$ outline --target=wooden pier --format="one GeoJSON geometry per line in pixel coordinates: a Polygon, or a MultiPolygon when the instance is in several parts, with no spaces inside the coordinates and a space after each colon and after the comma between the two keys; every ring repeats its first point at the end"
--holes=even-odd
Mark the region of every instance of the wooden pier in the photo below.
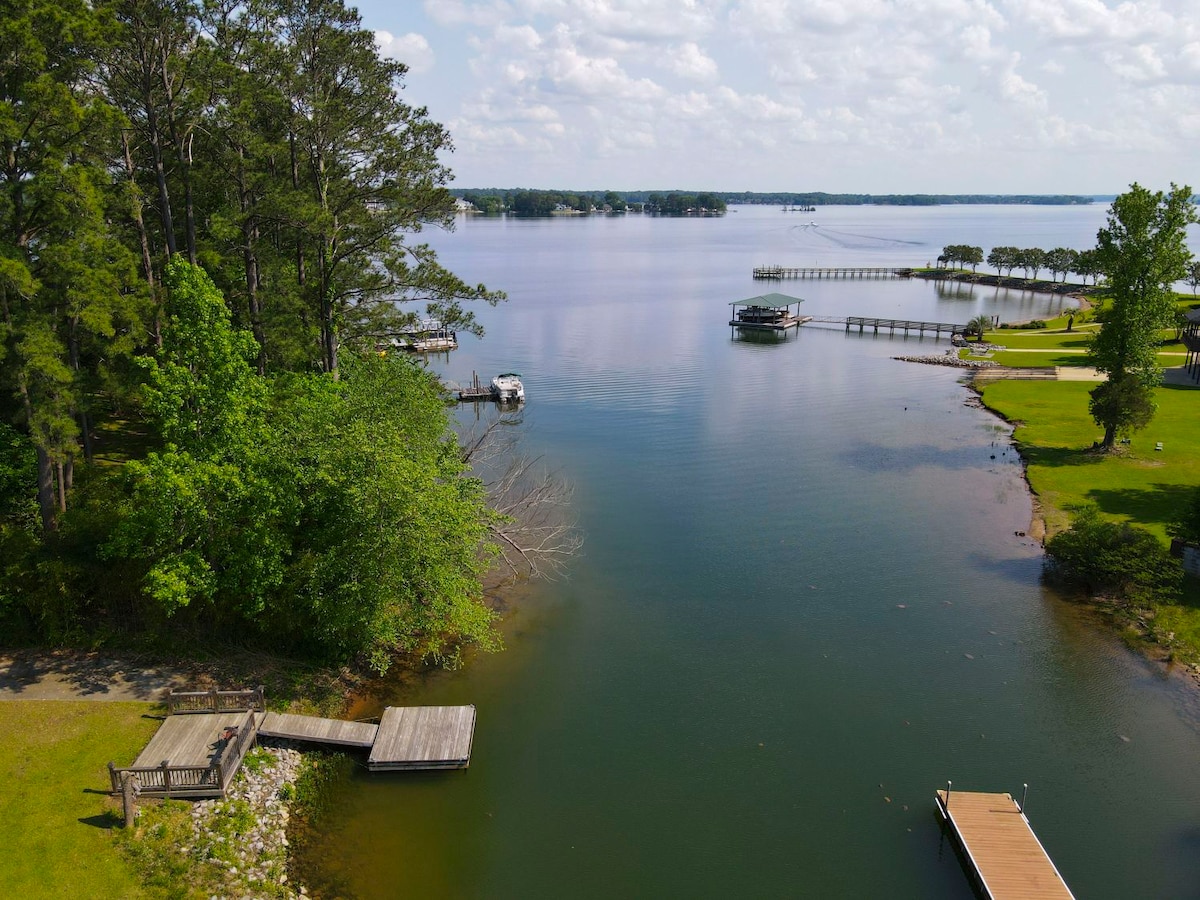
{"type": "Polygon", "coordinates": [[[906,335],[913,331],[922,335],[927,331],[939,336],[943,334],[950,336],[963,333],[967,326],[963,324],[928,322],[899,319],[849,316],[845,318],[845,327],[848,332],[852,327],[857,326],[860,334],[867,328],[872,328],[875,334],[882,329],[887,329],[890,334],[900,330],[906,335]]]}
{"type": "Polygon", "coordinates": [[[126,780],[131,780],[137,794],[161,797],[224,797],[246,754],[261,737],[369,750],[368,768],[375,771],[466,768],[469,764],[476,714],[475,707],[387,707],[379,724],[264,712],[262,688],[252,691],[171,692],[167,697],[168,714],[152,739],[131,767],[108,765],[112,792],[120,793],[126,780]]]}
{"type": "Polygon", "coordinates": [[[1033,831],[1022,810],[1010,794],[952,791],[949,783],[946,790],[937,792],[936,801],[938,810],[953,832],[985,895],[993,900],[1073,900],[1073,895],[1033,831]]]}
{"type": "Polygon", "coordinates": [[[914,269],[905,267],[799,267],[766,266],[753,268],[753,278],[771,280],[794,279],[861,279],[906,278],[914,276],[914,269]]]}

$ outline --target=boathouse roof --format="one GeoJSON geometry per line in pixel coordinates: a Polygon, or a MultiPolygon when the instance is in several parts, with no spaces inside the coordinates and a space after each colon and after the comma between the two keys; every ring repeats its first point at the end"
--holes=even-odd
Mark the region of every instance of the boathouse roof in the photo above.
{"type": "Polygon", "coordinates": [[[730,306],[742,306],[779,309],[785,308],[793,304],[804,302],[802,298],[795,297],[779,293],[770,293],[742,300],[730,302],[730,306]]]}

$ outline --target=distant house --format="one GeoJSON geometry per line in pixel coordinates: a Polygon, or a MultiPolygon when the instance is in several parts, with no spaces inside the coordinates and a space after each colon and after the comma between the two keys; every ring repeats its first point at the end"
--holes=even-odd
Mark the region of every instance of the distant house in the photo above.
{"type": "Polygon", "coordinates": [[[1200,382],[1200,309],[1191,309],[1185,315],[1185,322],[1182,334],[1182,340],[1187,351],[1185,362],[1185,369],[1194,381],[1200,382]]]}
{"type": "Polygon", "coordinates": [[[461,198],[455,198],[455,213],[464,213],[475,212],[476,208],[472,202],[461,198]]]}

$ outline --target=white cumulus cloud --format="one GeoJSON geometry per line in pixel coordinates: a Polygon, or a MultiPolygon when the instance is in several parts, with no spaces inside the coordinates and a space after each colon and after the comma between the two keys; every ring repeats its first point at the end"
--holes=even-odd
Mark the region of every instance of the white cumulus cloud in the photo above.
{"type": "Polygon", "coordinates": [[[425,37],[416,33],[412,33],[396,36],[387,31],[379,30],[374,33],[376,44],[382,55],[395,59],[407,65],[410,71],[417,74],[428,72],[433,68],[435,60],[434,51],[425,37]]]}

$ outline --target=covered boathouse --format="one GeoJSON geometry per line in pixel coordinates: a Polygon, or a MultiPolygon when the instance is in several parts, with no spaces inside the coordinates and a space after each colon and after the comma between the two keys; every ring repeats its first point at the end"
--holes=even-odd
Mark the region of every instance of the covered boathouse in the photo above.
{"type": "Polygon", "coordinates": [[[770,293],[735,302],[730,303],[733,311],[729,324],[732,327],[780,332],[797,327],[811,320],[811,316],[801,316],[799,312],[802,299],[779,293],[770,293]]]}

